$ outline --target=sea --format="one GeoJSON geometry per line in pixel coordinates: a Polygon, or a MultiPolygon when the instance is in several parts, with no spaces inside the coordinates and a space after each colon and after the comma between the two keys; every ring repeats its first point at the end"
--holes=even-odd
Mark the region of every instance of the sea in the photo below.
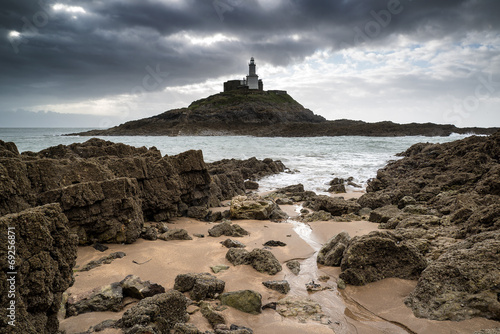
{"type": "MultiPolygon", "coordinates": [[[[328,137],[301,137],[297,138],[237,136],[180,136],[176,137],[160,136],[114,136],[98,137],[113,142],[126,144],[138,147],[156,147],[164,155],[174,155],[191,149],[202,150],[206,163],[224,159],[247,159],[253,157],[260,159],[269,158],[282,161],[287,168],[287,172],[259,179],[260,191],[267,191],[294,184],[302,183],[306,189],[325,195],[330,181],[335,178],[353,178],[353,182],[362,187],[347,186],[347,192],[359,191],[365,188],[368,180],[376,176],[377,170],[383,167],[390,161],[400,159],[396,154],[404,151],[412,145],[419,142],[442,143],[462,139],[469,135],[452,134],[448,137],[428,137],[418,136],[396,137],[374,137],[352,136],[328,137]]],[[[37,152],[49,147],[87,141],[90,137],[64,136],[65,134],[91,130],[86,128],[0,128],[0,140],[14,142],[20,152],[29,151],[37,152]]]]}

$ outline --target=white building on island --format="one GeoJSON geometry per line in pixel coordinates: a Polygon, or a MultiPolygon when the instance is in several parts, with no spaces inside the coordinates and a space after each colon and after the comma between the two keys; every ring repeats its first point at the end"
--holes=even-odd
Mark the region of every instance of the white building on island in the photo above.
{"type": "Polygon", "coordinates": [[[251,57],[249,65],[249,72],[247,76],[241,80],[231,80],[224,82],[224,92],[241,89],[256,90],[263,91],[263,81],[260,79],[258,79],[258,75],[256,73],[256,65],[253,57],[251,57]]]}

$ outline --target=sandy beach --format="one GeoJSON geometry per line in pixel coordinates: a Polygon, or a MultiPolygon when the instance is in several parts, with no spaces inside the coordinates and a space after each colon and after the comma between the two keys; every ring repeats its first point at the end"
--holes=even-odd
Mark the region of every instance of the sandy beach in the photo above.
{"type": "MultiPolygon", "coordinates": [[[[173,288],[175,278],[178,274],[211,272],[210,266],[225,264],[230,268],[215,275],[226,283],[225,291],[254,290],[262,294],[262,304],[279,301],[286,296],[263,286],[262,281],[288,279],[291,289],[286,298],[305,299],[321,305],[322,321],[292,317],[283,317],[274,310],[265,308],[260,315],[252,315],[227,307],[221,312],[228,323],[252,328],[256,334],[277,333],[297,334],[303,333],[470,333],[478,329],[499,327],[500,323],[482,318],[477,318],[460,322],[446,321],[441,322],[416,318],[408,307],[402,302],[417,282],[390,278],[361,287],[347,286],[346,290],[338,290],[336,284],[341,268],[320,266],[316,265],[316,253],[324,242],[341,231],[346,231],[352,236],[362,235],[378,229],[378,224],[365,221],[341,222],[321,221],[304,224],[293,220],[299,205],[283,205],[282,209],[292,216],[285,224],[268,221],[242,220],[234,221],[251,234],[237,239],[246,245],[246,249],[263,248],[263,243],[269,240],[277,240],[287,243],[286,247],[272,247],[271,251],[283,266],[283,270],[274,276],[261,273],[246,265],[233,266],[224,258],[228,249],[219,243],[229,237],[211,237],[206,233],[214,224],[187,218],[177,218],[171,222],[172,228],[184,228],[190,235],[203,233],[204,237],[193,237],[193,240],[149,241],[141,239],[130,245],[109,244],[109,249],[102,253],[89,246],[78,248],[77,269],[89,262],[114,252],[123,251],[127,256],[86,272],[77,272],[75,283],[67,292],[75,296],[97,287],[119,281],[131,274],[161,285],[167,290],[173,288]],[[299,275],[293,274],[284,264],[292,259],[301,262],[301,271],[299,275]],[[304,284],[314,281],[327,289],[312,293],[307,291],[304,284]]],[[[129,304],[120,312],[99,312],[87,313],[60,320],[60,328],[68,333],[84,332],[91,326],[107,319],[119,319],[124,312],[134,304],[136,300],[128,299],[123,302],[129,304]]],[[[191,315],[189,322],[195,324],[202,332],[212,328],[199,311],[191,315]]],[[[121,330],[107,329],[101,333],[121,333],[121,330]]]]}

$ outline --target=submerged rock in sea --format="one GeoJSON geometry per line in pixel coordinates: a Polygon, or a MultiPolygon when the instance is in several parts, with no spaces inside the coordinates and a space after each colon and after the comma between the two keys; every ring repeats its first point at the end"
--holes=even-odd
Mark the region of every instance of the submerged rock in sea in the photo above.
{"type": "Polygon", "coordinates": [[[227,305],[237,309],[243,312],[254,314],[260,314],[262,305],[262,296],[258,292],[250,290],[242,290],[238,291],[223,293],[219,298],[223,305],[227,305]]]}
{"type": "Polygon", "coordinates": [[[353,285],[362,285],[386,278],[393,277],[407,279],[417,279],[427,265],[427,261],[415,247],[402,241],[392,234],[388,232],[373,231],[367,235],[355,237],[351,240],[348,246],[343,253],[340,277],[347,283],[353,285]]]}
{"type": "Polygon", "coordinates": [[[116,326],[122,328],[125,333],[154,333],[168,333],[178,323],[186,323],[189,318],[187,311],[187,306],[188,300],[183,294],[175,290],[169,290],[167,292],[143,299],[137,304],[125,312],[120,320],[116,324],[116,326]]]}
{"type": "Polygon", "coordinates": [[[67,218],[63,214],[59,204],[52,204],[29,209],[21,212],[0,217],[0,241],[2,246],[0,250],[0,277],[3,292],[0,296],[0,300],[3,310],[0,322],[0,332],[13,333],[8,321],[15,320],[15,333],[32,334],[45,333],[54,334],[58,332],[59,323],[57,315],[61,305],[63,292],[71,286],[74,281],[72,269],[75,265],[77,253],[77,238],[69,231],[67,218]],[[15,266],[9,268],[7,246],[15,245],[16,261],[15,266]],[[13,288],[16,292],[15,316],[13,320],[10,309],[11,299],[8,293],[13,288]],[[16,270],[16,275],[7,274],[16,270]]]}
{"type": "Polygon", "coordinates": [[[428,318],[435,320],[447,320],[458,321],[479,316],[499,321],[500,317],[500,231],[486,232],[468,238],[451,246],[436,260],[429,265],[422,273],[415,288],[404,302],[411,307],[416,316],[428,318]]]}

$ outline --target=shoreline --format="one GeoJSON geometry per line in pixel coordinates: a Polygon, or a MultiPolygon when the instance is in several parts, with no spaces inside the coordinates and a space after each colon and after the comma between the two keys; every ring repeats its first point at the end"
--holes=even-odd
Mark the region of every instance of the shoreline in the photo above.
{"type": "MultiPolygon", "coordinates": [[[[411,309],[404,305],[403,300],[417,282],[391,278],[359,287],[349,286],[344,290],[338,290],[336,283],[341,268],[316,265],[315,255],[318,251],[299,235],[291,222],[277,223],[269,221],[239,220],[233,221],[248,231],[250,235],[235,239],[244,243],[248,250],[261,247],[266,240],[279,240],[286,243],[287,247],[272,247],[271,251],[283,266],[283,270],[273,276],[261,273],[246,265],[233,266],[224,258],[227,249],[219,243],[229,237],[222,236],[215,238],[207,235],[207,231],[213,224],[188,218],[176,218],[169,226],[186,229],[190,235],[198,233],[205,234],[205,238],[181,241],[149,241],[140,239],[131,245],[109,244],[109,249],[102,253],[89,246],[79,247],[77,261],[79,268],[90,261],[117,251],[125,251],[125,257],[86,272],[76,272],[75,284],[67,291],[72,294],[79,294],[100,286],[120,281],[129,274],[138,275],[143,281],[147,280],[164,286],[166,290],[171,289],[177,274],[210,272],[210,266],[224,264],[229,265],[230,269],[214,275],[227,283],[224,291],[254,290],[262,294],[262,304],[282,299],[286,296],[262,286],[262,281],[287,279],[290,283],[291,289],[287,296],[308,299],[320,304],[323,312],[331,322],[329,326],[310,319],[302,323],[295,318],[283,318],[275,310],[265,310],[259,315],[252,315],[228,308],[221,312],[228,322],[251,328],[255,334],[276,333],[290,334],[309,333],[388,333],[450,333],[467,333],[484,328],[499,326],[499,322],[478,318],[459,322],[422,319],[414,317],[411,309]],[[324,275],[329,276],[328,282],[320,283],[330,289],[313,293],[306,292],[305,283],[324,275]],[[302,265],[301,273],[296,277],[284,264],[290,260],[299,260],[302,265]],[[139,265],[131,261],[146,263],[139,265]]],[[[343,222],[317,221],[306,224],[311,228],[310,239],[321,245],[332,236],[344,230],[353,236],[366,234],[377,229],[377,224],[366,221],[343,222]]],[[[86,313],[65,319],[60,319],[60,328],[69,334],[86,331],[89,327],[107,319],[118,319],[132,305],[128,305],[122,312],[100,312],[86,313]]],[[[201,331],[212,330],[206,319],[197,311],[189,320],[201,331]]],[[[121,330],[108,329],[100,333],[108,334],[121,333],[121,330]]],[[[285,211],[291,212],[299,206],[284,206],[285,211]]]]}

